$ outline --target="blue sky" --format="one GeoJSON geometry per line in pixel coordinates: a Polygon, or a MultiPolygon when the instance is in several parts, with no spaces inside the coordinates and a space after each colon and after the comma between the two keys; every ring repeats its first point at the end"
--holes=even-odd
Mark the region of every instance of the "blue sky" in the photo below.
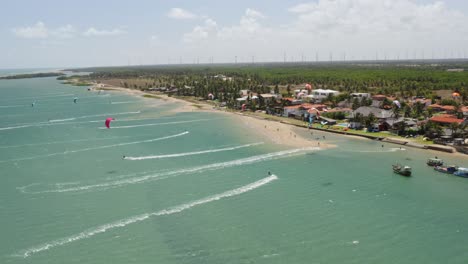
{"type": "Polygon", "coordinates": [[[434,1],[430,0],[321,0],[303,1],[257,0],[217,1],[209,0],[187,1],[51,1],[27,1],[17,0],[4,2],[0,11],[0,28],[2,35],[0,43],[0,68],[71,67],[152,64],[207,62],[234,62],[236,55],[239,61],[262,61],[303,60],[358,59],[468,57],[468,2],[461,0],[434,1]]]}

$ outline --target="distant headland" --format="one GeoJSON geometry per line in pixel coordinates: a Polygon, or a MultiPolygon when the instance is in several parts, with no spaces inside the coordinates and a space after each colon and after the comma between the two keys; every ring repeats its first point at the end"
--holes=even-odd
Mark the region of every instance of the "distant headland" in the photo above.
{"type": "Polygon", "coordinates": [[[34,78],[53,77],[65,76],[65,74],[60,72],[50,72],[46,73],[34,73],[24,74],[20,74],[5,76],[0,77],[0,81],[2,79],[10,80],[11,79],[19,79],[34,78]]]}

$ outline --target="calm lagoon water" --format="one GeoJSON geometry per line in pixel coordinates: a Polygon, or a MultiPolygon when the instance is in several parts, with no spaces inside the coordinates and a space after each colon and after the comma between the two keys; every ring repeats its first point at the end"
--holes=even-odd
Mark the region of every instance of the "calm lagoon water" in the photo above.
{"type": "MultiPolygon", "coordinates": [[[[212,113],[171,114],[176,105],[109,92],[88,92],[85,87],[66,86],[52,78],[0,81],[0,259],[0,263],[423,263],[468,263],[468,227],[468,179],[437,173],[423,163],[435,153],[414,149],[399,150],[399,146],[366,140],[347,138],[316,132],[297,131],[312,139],[323,135],[339,147],[327,150],[298,150],[265,142],[253,132],[236,125],[234,117],[212,113]],[[391,165],[395,160],[413,166],[414,178],[405,178],[392,173],[391,165]],[[115,117],[110,129],[103,129],[106,117],[115,117]]],[[[466,158],[437,153],[439,157],[460,165],[468,166],[466,158]]]]}

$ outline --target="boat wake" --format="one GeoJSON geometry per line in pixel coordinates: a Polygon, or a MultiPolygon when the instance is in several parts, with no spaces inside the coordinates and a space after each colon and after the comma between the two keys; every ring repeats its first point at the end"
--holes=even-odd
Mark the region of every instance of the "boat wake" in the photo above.
{"type": "MultiPolygon", "coordinates": [[[[176,124],[191,123],[195,122],[210,121],[214,119],[198,119],[196,120],[179,121],[160,123],[141,124],[137,125],[121,126],[113,126],[112,129],[121,129],[130,128],[143,127],[152,126],[167,125],[176,124]]],[[[107,128],[101,127],[98,129],[105,129],[107,128]]]]}
{"type": "Polygon", "coordinates": [[[368,150],[356,151],[352,150],[348,152],[363,153],[385,153],[401,151],[406,151],[406,149],[404,148],[388,148],[390,149],[373,150],[368,150]]]}
{"type": "Polygon", "coordinates": [[[32,123],[18,124],[12,126],[0,128],[0,131],[5,130],[9,130],[21,128],[34,127],[48,126],[57,125],[82,124],[80,123],[92,123],[103,122],[103,120],[86,121],[76,122],[68,122],[66,121],[71,121],[79,119],[83,119],[91,117],[111,116],[124,115],[137,114],[142,113],[139,111],[135,111],[137,112],[128,112],[103,114],[74,117],[61,119],[56,119],[50,120],[47,122],[40,122],[32,123]]]}
{"type": "Polygon", "coordinates": [[[139,101],[122,101],[118,102],[111,102],[111,104],[125,104],[136,103],[139,101]]]}
{"type": "Polygon", "coordinates": [[[5,101],[9,101],[9,102],[13,101],[30,100],[40,100],[44,98],[49,98],[62,97],[69,96],[73,96],[76,94],[69,94],[71,93],[66,94],[62,93],[57,93],[59,94],[53,94],[41,96],[30,97],[12,98],[11,98],[7,100],[1,100],[1,102],[5,101]]]}
{"type": "Polygon", "coordinates": [[[147,143],[163,140],[177,137],[185,135],[189,133],[190,132],[186,131],[181,133],[164,137],[146,140],[141,141],[129,142],[103,146],[73,150],[69,150],[62,152],[55,153],[51,153],[46,155],[42,155],[22,158],[15,159],[5,160],[0,161],[0,163],[2,163],[16,161],[34,160],[35,159],[44,158],[61,155],[65,155],[75,153],[93,150],[96,150],[110,148],[123,146],[136,144],[147,143]]]}
{"type": "Polygon", "coordinates": [[[14,255],[25,258],[26,258],[38,253],[49,250],[55,247],[62,246],[79,240],[86,239],[113,229],[126,227],[128,225],[143,221],[153,217],[169,215],[179,213],[197,206],[216,201],[226,198],[240,195],[247,192],[254,190],[278,179],[277,175],[272,175],[258,181],[245,185],[241,187],[193,201],[169,208],[154,212],[146,213],[134,216],[98,226],[81,232],[77,234],[73,235],[53,241],[45,243],[41,245],[29,248],[14,255]]]}
{"type": "Polygon", "coordinates": [[[57,144],[70,143],[79,142],[96,141],[111,140],[128,138],[145,137],[150,136],[148,135],[141,135],[139,136],[125,136],[113,137],[97,138],[77,139],[66,140],[58,141],[54,141],[38,143],[23,144],[19,145],[14,145],[0,146],[0,149],[12,148],[16,148],[34,146],[50,145],[57,144]]]}
{"type": "Polygon", "coordinates": [[[23,193],[33,194],[54,193],[76,192],[100,190],[101,191],[106,190],[111,188],[115,188],[152,181],[165,179],[191,173],[199,173],[212,170],[216,170],[231,167],[246,165],[264,161],[288,157],[305,153],[307,151],[316,150],[319,148],[301,148],[299,149],[294,149],[276,152],[260,155],[224,162],[205,165],[184,169],[175,170],[156,173],[155,172],[140,176],[135,177],[119,178],[105,182],[94,184],[84,185],[58,189],[56,188],[40,191],[30,191],[26,188],[21,189],[23,193]]]}
{"type": "Polygon", "coordinates": [[[230,147],[215,149],[201,151],[189,152],[173,154],[159,155],[142,156],[138,157],[134,157],[128,156],[123,159],[127,160],[131,160],[134,161],[152,159],[156,159],[171,158],[187,156],[196,155],[219,152],[228,151],[255,146],[263,144],[263,142],[258,142],[260,143],[254,143],[243,145],[238,146],[230,147]]]}

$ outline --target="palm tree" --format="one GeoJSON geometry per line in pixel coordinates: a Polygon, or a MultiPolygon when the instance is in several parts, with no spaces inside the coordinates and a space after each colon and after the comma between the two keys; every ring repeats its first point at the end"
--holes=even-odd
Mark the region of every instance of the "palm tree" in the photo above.
{"type": "Polygon", "coordinates": [[[455,122],[450,124],[450,128],[452,133],[452,137],[455,137],[460,126],[458,123],[455,122]]]}
{"type": "Polygon", "coordinates": [[[393,115],[396,119],[400,117],[400,108],[398,106],[394,105],[393,106],[392,111],[393,115]]]}

